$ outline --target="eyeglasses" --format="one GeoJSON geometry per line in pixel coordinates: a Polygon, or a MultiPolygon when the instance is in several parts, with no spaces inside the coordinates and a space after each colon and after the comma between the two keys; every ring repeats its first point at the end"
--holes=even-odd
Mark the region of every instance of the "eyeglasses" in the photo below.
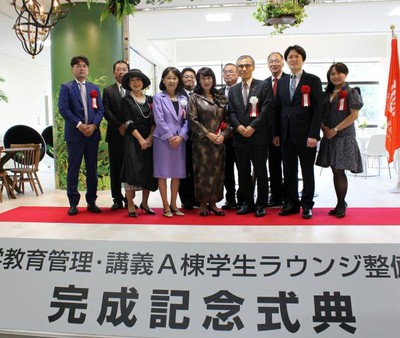
{"type": "Polygon", "coordinates": [[[182,79],[195,79],[195,76],[186,75],[182,77],[184,78],[182,79]]]}
{"type": "Polygon", "coordinates": [[[246,68],[248,69],[254,66],[250,64],[240,64],[236,66],[240,69],[246,68]]]}

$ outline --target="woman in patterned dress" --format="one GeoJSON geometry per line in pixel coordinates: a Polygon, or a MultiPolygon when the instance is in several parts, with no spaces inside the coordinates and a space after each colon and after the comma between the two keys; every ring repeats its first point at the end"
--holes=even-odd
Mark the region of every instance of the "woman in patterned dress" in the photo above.
{"type": "Polygon", "coordinates": [[[224,168],[225,162],[225,149],[224,140],[228,135],[229,131],[225,122],[226,114],[226,97],[215,88],[216,82],[214,71],[207,67],[203,67],[197,72],[196,79],[197,86],[190,98],[188,119],[191,132],[192,150],[196,201],[200,202],[200,216],[207,216],[209,211],[221,217],[225,213],[217,209],[216,202],[223,199],[224,168]]]}
{"type": "Polygon", "coordinates": [[[344,217],[346,211],[347,203],[345,202],[348,186],[345,170],[349,170],[353,173],[361,173],[363,170],[361,154],[357,143],[354,122],[358,117],[359,111],[363,107],[363,102],[360,93],[359,88],[350,88],[346,82],[346,78],[349,72],[346,65],[340,62],[332,65],[327,72],[328,85],[324,94],[323,101],[323,119],[321,128],[324,135],[321,142],[317,159],[316,164],[323,167],[331,167],[333,174],[333,178],[334,186],[337,197],[337,204],[335,208],[329,211],[329,215],[335,216],[339,218],[344,217]]]}

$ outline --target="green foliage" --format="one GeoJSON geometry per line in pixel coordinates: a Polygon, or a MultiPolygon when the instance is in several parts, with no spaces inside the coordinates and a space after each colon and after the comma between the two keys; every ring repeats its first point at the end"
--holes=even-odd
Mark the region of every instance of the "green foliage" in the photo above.
{"type": "MultiPolygon", "coordinates": [[[[64,141],[64,120],[58,109],[58,102],[59,92],[56,92],[53,106],[55,107],[54,126],[53,130],[55,143],[54,146],[54,157],[56,169],[56,188],[66,190],[67,186],[67,178],[68,158],[65,139],[64,141]]],[[[98,174],[98,190],[110,190],[110,177],[108,149],[107,141],[105,141],[107,122],[104,118],[100,125],[101,139],[99,143],[98,160],[97,166],[98,174]]],[[[82,163],[79,175],[78,190],[82,191],[86,190],[86,180],[84,162],[83,160],[82,163]]],[[[92,78],[89,76],[87,80],[99,86],[101,91],[107,84],[107,76],[103,76],[99,78],[92,78]]]]}
{"type": "MultiPolygon", "coordinates": [[[[4,91],[2,90],[0,90],[0,102],[3,101],[7,103],[8,101],[8,99],[4,91]]],[[[0,82],[5,82],[5,80],[4,79],[0,77],[0,82]]]]}
{"type": "Polygon", "coordinates": [[[291,26],[297,27],[302,23],[304,19],[307,15],[305,11],[305,6],[310,4],[310,0],[285,0],[281,1],[277,0],[259,0],[257,4],[255,12],[253,13],[253,17],[257,20],[263,23],[268,25],[267,20],[276,18],[289,17],[294,17],[294,23],[288,23],[272,24],[275,30],[271,34],[283,33],[283,31],[291,26]]]}
{"type": "MultiPolygon", "coordinates": [[[[140,0],[106,0],[104,6],[103,10],[100,17],[100,22],[102,22],[109,18],[110,16],[114,16],[118,24],[122,24],[126,16],[133,15],[136,11],[136,7],[140,2],[140,0]]],[[[172,0],[146,0],[146,4],[159,5],[172,2],[172,0]]],[[[97,0],[87,0],[88,5],[89,9],[92,2],[97,2],[97,0]]]]}

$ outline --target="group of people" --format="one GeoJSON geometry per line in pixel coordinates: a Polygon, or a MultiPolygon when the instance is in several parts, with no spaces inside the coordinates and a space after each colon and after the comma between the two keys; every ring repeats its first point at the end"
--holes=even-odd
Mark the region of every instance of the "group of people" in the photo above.
{"type": "Polygon", "coordinates": [[[134,203],[135,191],[142,190],[141,211],[151,215],[155,213],[148,203],[150,192],[160,190],[164,217],[185,216],[184,210],[199,206],[199,216],[225,216],[224,210],[235,209],[237,216],[252,213],[257,217],[266,216],[266,207],[283,206],[278,215],[285,216],[302,212],[302,218],[311,219],[315,187],[314,164],[332,169],[337,204],[328,214],[344,218],[346,211],[347,180],[345,170],[355,173],[362,172],[362,160],[355,136],[354,123],[363,104],[359,88],[350,88],[346,81],[348,70],[344,63],[334,63],[327,72],[328,85],[323,93],[321,81],[318,77],[302,70],[307,54],[302,47],[295,45],[287,48],[284,54],[273,52],[267,57],[271,76],[264,80],[254,79],[255,61],[250,55],[241,55],[235,63],[227,63],[223,69],[225,86],[218,89],[215,74],[211,68],[203,67],[196,71],[189,67],[181,71],[174,67],[167,67],[162,74],[158,93],[152,97],[144,94],[151,81],[140,69],[130,69],[124,60],[117,61],[113,66],[114,84],[104,89],[102,100],[98,86],[86,81],[90,63],[85,56],[76,56],[70,61],[74,80],[61,85],[58,109],[65,120],[65,137],[68,155],[67,193],[70,205],[68,215],[77,215],[80,195],[77,189],[79,170],[83,157],[85,158],[87,184],[86,201],[88,210],[97,213],[102,211],[96,204],[98,143],[100,138],[99,127],[103,114],[108,122],[106,140],[109,146],[112,210],[127,207],[129,217],[138,217],[138,206],[134,203]],[[298,166],[300,162],[303,186],[299,194],[298,166]],[[220,210],[216,204],[222,200],[225,185],[225,205],[220,210]],[[282,72],[286,60],[290,74],[282,72]],[[238,173],[238,188],[236,192],[235,165],[238,173]],[[181,210],[177,205],[178,193],[182,204],[181,210]],[[324,136],[319,143],[321,129],[324,136]],[[123,183],[125,192],[120,191],[123,183]]]}

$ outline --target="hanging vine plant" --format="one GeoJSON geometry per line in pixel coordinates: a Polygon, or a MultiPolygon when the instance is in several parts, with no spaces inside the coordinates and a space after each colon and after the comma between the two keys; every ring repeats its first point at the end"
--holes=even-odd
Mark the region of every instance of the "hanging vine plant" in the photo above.
{"type": "MultiPolygon", "coordinates": [[[[109,18],[109,17],[114,16],[118,24],[122,24],[126,16],[133,15],[136,11],[136,7],[142,0],[106,0],[104,6],[103,10],[100,17],[100,22],[102,22],[109,18]]],[[[146,0],[146,4],[159,5],[172,2],[172,0],[146,0]]],[[[90,9],[90,4],[98,0],[87,0],[88,6],[90,9]]]]}
{"type": "Polygon", "coordinates": [[[253,13],[253,17],[257,20],[268,26],[273,26],[274,30],[271,34],[283,33],[284,30],[290,27],[297,27],[302,23],[307,16],[304,7],[310,4],[311,0],[259,0],[257,4],[255,12],[253,13]]]}

